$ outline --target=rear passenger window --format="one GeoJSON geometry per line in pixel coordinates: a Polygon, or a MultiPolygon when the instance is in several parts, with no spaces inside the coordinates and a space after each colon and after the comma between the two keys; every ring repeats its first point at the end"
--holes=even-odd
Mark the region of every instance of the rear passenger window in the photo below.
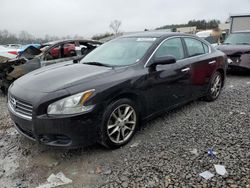
{"type": "Polygon", "coordinates": [[[184,58],[184,52],[182,43],[180,38],[174,38],[166,41],[160,46],[156,52],[155,57],[161,57],[163,56],[170,55],[176,58],[176,60],[179,60],[184,58]]]}
{"type": "Polygon", "coordinates": [[[203,43],[203,48],[204,46],[205,53],[209,53],[209,47],[207,45],[203,43]]]}
{"type": "Polygon", "coordinates": [[[186,44],[188,53],[189,55],[189,57],[191,57],[203,54],[205,53],[205,50],[203,46],[203,43],[198,40],[191,38],[185,38],[184,40],[186,44]]]}

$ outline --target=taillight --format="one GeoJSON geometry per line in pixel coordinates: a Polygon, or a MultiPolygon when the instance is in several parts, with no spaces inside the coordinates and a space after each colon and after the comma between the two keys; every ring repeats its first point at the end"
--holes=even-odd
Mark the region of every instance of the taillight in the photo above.
{"type": "Polygon", "coordinates": [[[18,52],[16,51],[9,51],[8,53],[15,55],[18,55],[18,52]]]}

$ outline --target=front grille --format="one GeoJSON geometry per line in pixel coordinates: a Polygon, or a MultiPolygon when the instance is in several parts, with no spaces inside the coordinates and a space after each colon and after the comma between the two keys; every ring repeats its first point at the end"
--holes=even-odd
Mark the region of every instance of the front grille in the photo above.
{"type": "Polygon", "coordinates": [[[10,95],[8,97],[8,101],[13,111],[18,115],[25,117],[27,119],[32,119],[33,106],[30,104],[21,100],[17,99],[10,95]]]}

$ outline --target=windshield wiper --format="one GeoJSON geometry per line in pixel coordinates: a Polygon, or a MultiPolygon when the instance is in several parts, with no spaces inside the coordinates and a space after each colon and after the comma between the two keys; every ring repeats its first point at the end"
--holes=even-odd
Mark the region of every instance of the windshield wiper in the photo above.
{"type": "Polygon", "coordinates": [[[224,45],[228,45],[232,43],[225,42],[227,43],[223,43],[224,45]]]}
{"type": "Polygon", "coordinates": [[[93,65],[100,66],[110,67],[110,65],[101,63],[99,62],[84,62],[83,64],[93,65]]]}

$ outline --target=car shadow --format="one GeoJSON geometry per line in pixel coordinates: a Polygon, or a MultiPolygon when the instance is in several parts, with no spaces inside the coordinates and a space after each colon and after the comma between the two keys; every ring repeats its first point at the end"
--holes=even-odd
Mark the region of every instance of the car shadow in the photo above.
{"type": "Polygon", "coordinates": [[[227,73],[227,75],[234,76],[250,76],[250,70],[244,70],[246,69],[242,70],[235,70],[231,69],[233,70],[228,70],[227,73]]]}

